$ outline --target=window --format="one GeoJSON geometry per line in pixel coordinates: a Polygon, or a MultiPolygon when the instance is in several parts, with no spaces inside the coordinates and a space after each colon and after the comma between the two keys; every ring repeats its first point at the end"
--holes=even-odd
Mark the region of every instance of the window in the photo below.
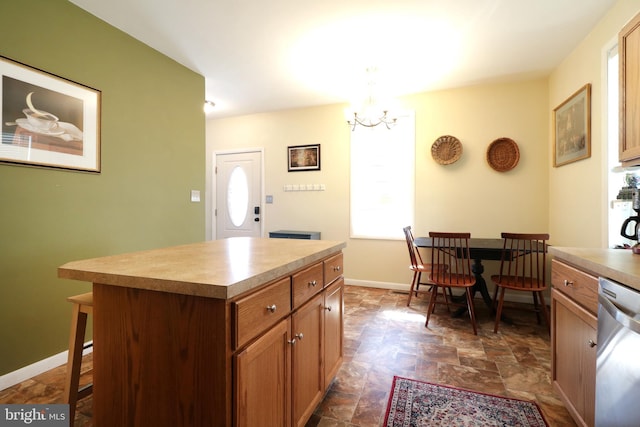
{"type": "Polygon", "coordinates": [[[399,117],[397,123],[391,130],[382,125],[371,128],[358,126],[351,133],[351,237],[356,238],[387,239],[403,239],[402,228],[413,223],[414,214],[415,150],[415,119],[413,113],[399,117]]]}
{"type": "MultiPolygon", "coordinates": [[[[618,48],[617,44],[607,51],[606,56],[607,84],[606,88],[607,158],[607,174],[608,236],[607,242],[609,249],[624,244],[634,245],[634,241],[621,237],[621,226],[628,217],[634,215],[631,200],[617,200],[618,194],[622,187],[626,185],[626,175],[634,172],[621,167],[618,158],[619,136],[619,63],[618,48]]],[[[630,228],[625,232],[633,234],[634,230],[630,228]]]]}

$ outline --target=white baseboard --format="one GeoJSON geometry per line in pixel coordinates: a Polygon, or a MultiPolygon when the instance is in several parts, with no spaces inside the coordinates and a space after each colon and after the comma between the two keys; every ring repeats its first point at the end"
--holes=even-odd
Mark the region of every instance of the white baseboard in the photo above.
{"type": "Polygon", "coordinates": [[[389,282],[384,282],[365,280],[351,279],[345,278],[345,284],[348,285],[365,287],[374,288],[394,290],[395,291],[408,292],[409,288],[409,284],[389,282]]]}
{"type": "MultiPolygon", "coordinates": [[[[345,278],[345,284],[349,285],[374,288],[387,289],[404,293],[408,293],[409,289],[409,284],[405,283],[383,282],[353,279],[345,278]]],[[[532,304],[532,298],[530,292],[507,292],[505,295],[505,301],[528,304],[532,304]]],[[[481,298],[480,294],[476,294],[476,299],[481,298]]],[[[490,292],[491,296],[493,296],[491,290],[490,292]]],[[[546,301],[548,306],[549,301],[546,301]]]]}
{"type": "MultiPolygon", "coordinates": [[[[0,376],[0,391],[22,382],[33,377],[57,367],[66,364],[68,359],[68,351],[65,351],[49,357],[4,375],[0,376]]],[[[83,355],[91,353],[93,349],[92,346],[83,350],[83,355]]],[[[90,341],[85,343],[85,347],[93,342],[90,341]]]]}

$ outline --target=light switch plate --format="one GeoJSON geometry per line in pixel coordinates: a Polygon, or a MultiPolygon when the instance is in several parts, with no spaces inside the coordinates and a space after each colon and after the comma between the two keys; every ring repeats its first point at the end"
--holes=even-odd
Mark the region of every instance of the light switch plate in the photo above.
{"type": "Polygon", "coordinates": [[[191,190],[191,202],[200,202],[200,191],[198,190],[191,190]]]}

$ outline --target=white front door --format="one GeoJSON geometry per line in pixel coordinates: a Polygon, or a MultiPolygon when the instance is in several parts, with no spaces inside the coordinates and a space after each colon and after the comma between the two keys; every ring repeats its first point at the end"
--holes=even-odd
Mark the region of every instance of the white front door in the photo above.
{"type": "Polygon", "coordinates": [[[262,207],[261,203],[262,197],[262,151],[258,151],[216,154],[215,176],[216,186],[216,203],[214,219],[216,223],[216,239],[240,236],[261,237],[262,233],[262,207]]]}

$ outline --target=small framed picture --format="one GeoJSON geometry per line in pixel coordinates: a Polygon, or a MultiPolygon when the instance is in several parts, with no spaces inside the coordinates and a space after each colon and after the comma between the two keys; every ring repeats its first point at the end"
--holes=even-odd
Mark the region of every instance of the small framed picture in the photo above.
{"type": "Polygon", "coordinates": [[[565,101],[556,108],[553,115],[554,131],[554,162],[553,166],[556,167],[591,157],[591,84],[586,84],[565,101]]]}
{"type": "Polygon", "coordinates": [[[95,172],[100,172],[100,110],[101,92],[91,88],[0,56],[0,124],[2,137],[0,141],[0,162],[34,166],[48,167],[95,172]]]}
{"type": "Polygon", "coordinates": [[[288,146],[288,172],[297,171],[307,171],[320,170],[321,166],[320,159],[320,144],[310,145],[288,146]]]}

